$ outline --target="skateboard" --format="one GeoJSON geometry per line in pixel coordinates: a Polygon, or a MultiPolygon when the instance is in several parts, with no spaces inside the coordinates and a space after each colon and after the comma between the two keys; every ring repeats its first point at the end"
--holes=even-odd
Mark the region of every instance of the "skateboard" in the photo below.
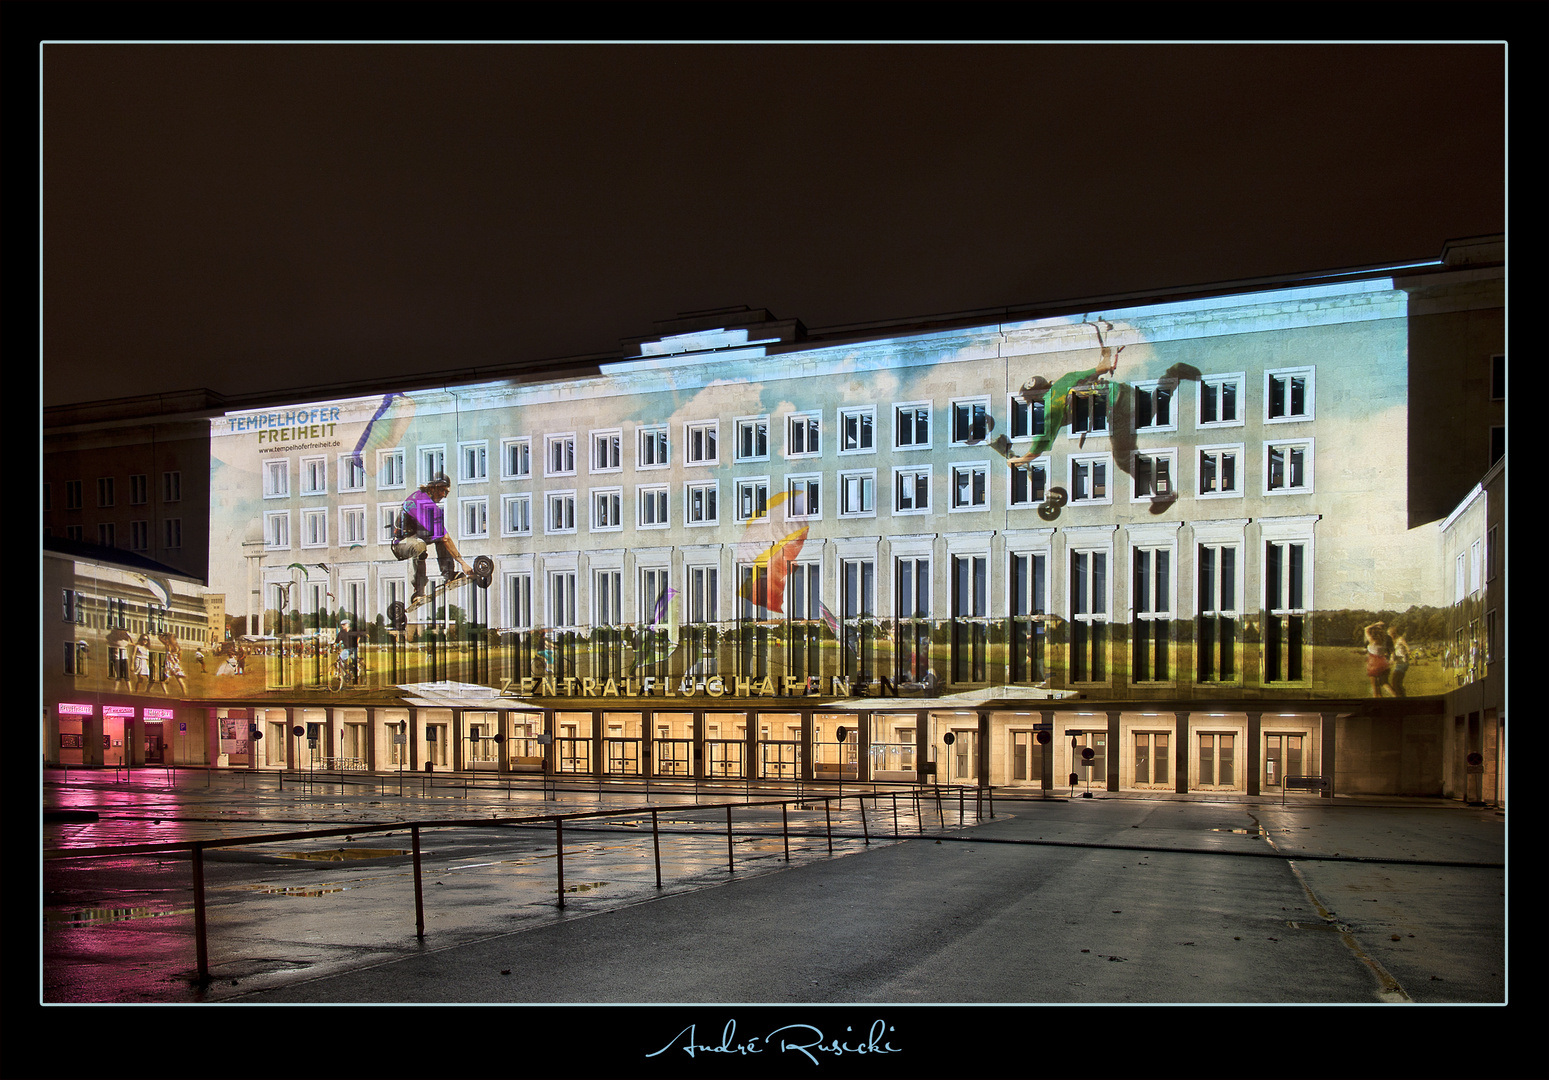
{"type": "Polygon", "coordinates": [[[409,614],[433,600],[438,592],[446,592],[465,583],[472,583],[486,590],[492,581],[494,565],[491,559],[486,556],[479,556],[473,561],[471,573],[461,573],[446,581],[439,590],[433,590],[408,602],[396,601],[388,605],[387,614],[390,623],[396,626],[404,622],[409,614]]]}

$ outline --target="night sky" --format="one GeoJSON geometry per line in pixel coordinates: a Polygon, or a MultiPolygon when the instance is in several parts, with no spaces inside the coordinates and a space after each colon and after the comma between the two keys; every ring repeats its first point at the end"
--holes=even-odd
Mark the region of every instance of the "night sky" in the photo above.
{"type": "Polygon", "coordinates": [[[61,44],[43,47],[42,287],[44,405],[203,387],[234,396],[346,382],[609,352],[678,313],[743,304],[803,320],[808,329],[1435,257],[1447,239],[1501,232],[1506,227],[1506,50],[1501,44],[603,45],[61,44]]]}

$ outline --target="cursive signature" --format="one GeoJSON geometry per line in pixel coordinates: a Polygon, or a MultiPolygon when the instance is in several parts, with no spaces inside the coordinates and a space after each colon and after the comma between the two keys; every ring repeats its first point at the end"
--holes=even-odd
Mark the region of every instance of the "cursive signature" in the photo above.
{"type": "Polygon", "coordinates": [[[650,1059],[676,1047],[692,1057],[699,1053],[748,1055],[769,1052],[800,1052],[814,1064],[821,1064],[819,1054],[835,1057],[845,1054],[880,1054],[901,1052],[899,1048],[884,1040],[896,1030],[879,1018],[872,1024],[864,1039],[850,1041],[853,1028],[847,1026],[845,1038],[827,1039],[821,1030],[809,1024],[792,1024],[776,1028],[764,1035],[737,1040],[736,1019],[730,1019],[724,1026],[719,1043],[697,1043],[696,1025],[692,1024],[680,1031],[663,1046],[644,1056],[650,1059]]]}

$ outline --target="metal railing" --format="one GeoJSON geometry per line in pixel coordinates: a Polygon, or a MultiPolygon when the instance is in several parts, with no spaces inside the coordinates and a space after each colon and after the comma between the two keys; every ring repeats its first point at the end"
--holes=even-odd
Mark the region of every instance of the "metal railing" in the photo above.
{"type": "MultiPolygon", "coordinates": [[[[866,806],[869,799],[874,817],[884,798],[891,800],[893,840],[902,839],[898,806],[899,794],[912,802],[919,836],[926,836],[926,810],[933,794],[940,828],[947,828],[943,788],[913,788],[888,792],[858,792],[831,795],[816,794],[751,801],[745,800],[687,806],[672,804],[562,813],[450,820],[362,824],[179,843],[126,845],[82,851],[46,851],[45,860],[87,859],[188,850],[191,854],[198,984],[210,983],[204,864],[205,851],[348,835],[352,837],[407,830],[411,833],[416,937],[425,937],[424,897],[420,839],[422,830],[553,825],[556,849],[556,907],[565,907],[564,827],[567,822],[632,820],[650,817],[656,888],[662,888],[660,812],[725,810],[726,873],[736,872],[732,809],[780,806],[785,861],[790,862],[789,808],[810,809],[812,803],[822,801],[828,855],[834,855],[834,803],[842,812],[845,800],[854,800],[859,812],[863,842],[870,846],[871,832],[866,806]]],[[[958,788],[958,826],[966,824],[966,789],[958,788]]],[[[975,816],[978,821],[988,789],[975,788],[975,816]]],[[[994,816],[991,796],[990,817],[994,816]]]]}

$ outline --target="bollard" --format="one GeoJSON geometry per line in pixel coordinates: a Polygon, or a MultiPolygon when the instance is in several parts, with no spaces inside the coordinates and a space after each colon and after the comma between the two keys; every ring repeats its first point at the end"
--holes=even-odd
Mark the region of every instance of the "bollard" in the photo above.
{"type": "Polygon", "coordinates": [[[658,820],[658,812],[654,807],[651,811],[653,838],[653,845],[655,854],[656,888],[662,888],[658,820]]]}
{"type": "Polygon", "coordinates": [[[411,827],[413,854],[414,887],[416,916],[416,936],[420,938],[424,937],[423,894],[421,864],[421,858],[420,835],[418,826],[411,827]]]}
{"type": "Polygon", "coordinates": [[[830,802],[829,798],[824,796],[825,816],[825,820],[827,828],[828,853],[832,856],[833,848],[832,830],[830,814],[830,802]]]}
{"type": "Polygon", "coordinates": [[[728,852],[728,873],[734,872],[734,865],[732,843],[732,825],[731,806],[727,803],[726,808],[728,852]]]}
{"type": "Polygon", "coordinates": [[[556,815],[555,819],[558,886],[558,907],[562,908],[565,906],[564,899],[563,853],[562,838],[562,819],[556,815]]]}
{"type": "Polygon", "coordinates": [[[194,896],[197,970],[199,984],[204,985],[210,982],[208,967],[206,919],[204,895],[203,846],[195,842],[192,848],[192,864],[194,896]]]}
{"type": "Polygon", "coordinates": [[[895,790],[892,794],[892,807],[893,813],[894,835],[895,841],[899,837],[897,802],[897,794],[895,790]]]}
{"type": "Polygon", "coordinates": [[[785,861],[790,862],[788,819],[788,803],[782,802],[781,806],[782,812],[782,828],[784,839],[785,861]]]}
{"type": "Polygon", "coordinates": [[[864,796],[857,795],[863,828],[863,833],[864,843],[869,847],[869,831],[867,823],[865,808],[864,796]]]}

